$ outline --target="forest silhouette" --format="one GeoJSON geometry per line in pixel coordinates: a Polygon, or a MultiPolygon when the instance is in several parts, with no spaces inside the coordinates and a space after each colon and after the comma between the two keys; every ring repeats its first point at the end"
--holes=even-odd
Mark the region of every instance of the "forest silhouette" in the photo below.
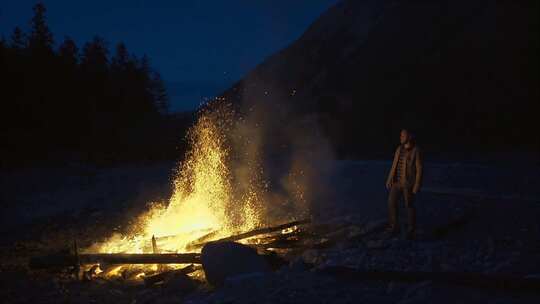
{"type": "Polygon", "coordinates": [[[0,74],[2,86],[1,94],[2,106],[0,122],[2,126],[2,165],[29,165],[37,163],[53,163],[79,161],[109,164],[121,161],[142,161],[175,158],[182,146],[183,135],[191,122],[192,115],[169,115],[167,91],[159,73],[151,67],[149,57],[145,55],[139,57],[130,53],[123,42],[116,43],[111,55],[108,44],[102,37],[96,36],[80,48],[71,37],[65,37],[56,48],[53,34],[47,25],[46,8],[43,3],[37,3],[33,8],[34,14],[30,22],[30,30],[26,34],[20,27],[16,27],[9,38],[3,38],[0,42],[0,74]]]}

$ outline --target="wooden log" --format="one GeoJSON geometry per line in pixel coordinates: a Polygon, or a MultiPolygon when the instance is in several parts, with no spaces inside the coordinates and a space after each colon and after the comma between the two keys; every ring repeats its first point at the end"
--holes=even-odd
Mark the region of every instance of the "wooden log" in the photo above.
{"type": "Polygon", "coordinates": [[[69,267],[79,267],[79,262],[78,255],[74,254],[70,252],[60,252],[60,253],[43,256],[32,257],[29,262],[29,267],[32,269],[62,268],[69,267]]]}
{"type": "Polygon", "coordinates": [[[244,239],[255,236],[274,232],[293,227],[298,225],[302,225],[311,223],[311,220],[302,220],[300,221],[296,221],[276,226],[272,227],[261,228],[250,231],[236,235],[231,236],[216,240],[211,242],[223,242],[232,241],[232,242],[244,239]]]}
{"type": "MultiPolygon", "coordinates": [[[[177,234],[175,235],[169,235],[156,237],[156,240],[158,243],[162,241],[167,241],[174,240],[177,238],[182,237],[182,234],[177,234]]],[[[194,233],[197,232],[203,232],[201,233],[207,232],[207,233],[200,237],[203,238],[204,238],[209,235],[215,234],[219,231],[208,229],[200,229],[198,230],[191,231],[194,233]]]]}
{"type": "Polygon", "coordinates": [[[248,244],[248,246],[256,248],[265,249],[273,248],[278,249],[287,249],[300,247],[302,246],[302,242],[298,240],[294,240],[285,239],[281,240],[278,240],[267,243],[257,244],[248,244]]]}
{"type": "Polygon", "coordinates": [[[163,254],[80,254],[79,257],[81,264],[89,264],[99,262],[110,264],[187,264],[189,263],[200,264],[200,254],[196,253],[186,253],[182,254],[172,253],[165,253],[163,254]]]}
{"type": "Polygon", "coordinates": [[[152,235],[151,244],[152,242],[152,250],[154,254],[158,254],[159,252],[157,245],[156,239],[154,235],[152,235]]]}
{"type": "Polygon", "coordinates": [[[189,250],[193,250],[201,248],[202,246],[212,238],[216,236],[219,232],[220,231],[214,230],[204,235],[193,241],[192,241],[186,245],[186,249],[189,250]]]}
{"type": "MultiPolygon", "coordinates": [[[[202,248],[205,244],[210,242],[231,241],[236,241],[258,235],[263,234],[270,233],[289,228],[299,225],[308,224],[312,222],[309,220],[303,220],[299,221],[295,221],[277,226],[271,227],[261,228],[250,231],[240,234],[231,236],[213,241],[209,240],[215,236],[220,232],[216,230],[211,231],[186,245],[187,250],[196,250],[202,248]]],[[[157,242],[164,240],[169,240],[173,239],[177,237],[176,235],[167,236],[159,237],[155,238],[157,242]]]]}
{"type": "Polygon", "coordinates": [[[64,253],[65,254],[59,254],[35,257],[30,260],[29,266],[34,269],[38,269],[60,267],[65,267],[77,265],[77,263],[84,264],[95,264],[99,263],[112,264],[201,264],[200,254],[196,253],[189,253],[179,254],[175,253],[155,254],[79,254],[78,256],[64,253]]]}
{"type": "Polygon", "coordinates": [[[275,235],[261,239],[259,243],[253,244],[246,244],[249,246],[260,249],[266,249],[270,248],[279,249],[290,249],[297,248],[306,247],[306,241],[312,240],[315,236],[310,232],[303,230],[297,230],[287,234],[283,234],[275,235]]]}
{"type": "Polygon", "coordinates": [[[510,275],[461,272],[411,272],[389,271],[363,271],[348,267],[340,266],[333,266],[318,270],[317,273],[330,276],[347,281],[363,281],[368,280],[391,281],[414,282],[428,281],[472,287],[505,290],[527,291],[531,292],[540,293],[540,278],[510,275]]]}

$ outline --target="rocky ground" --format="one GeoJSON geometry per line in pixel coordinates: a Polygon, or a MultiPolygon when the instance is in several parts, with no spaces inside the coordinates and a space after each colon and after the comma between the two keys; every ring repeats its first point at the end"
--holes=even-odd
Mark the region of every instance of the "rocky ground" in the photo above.
{"type": "MultiPolygon", "coordinates": [[[[396,280],[360,280],[326,271],[343,266],[358,272],[383,271],[476,273],[540,278],[540,204],[538,168],[520,167],[498,167],[466,164],[427,164],[425,188],[417,197],[419,231],[417,241],[406,241],[403,235],[391,238],[381,230],[386,218],[386,194],[383,184],[388,164],[384,162],[338,162],[329,176],[329,195],[312,203],[313,223],[334,227],[328,237],[336,241],[329,246],[311,249],[287,257],[287,264],[273,272],[255,273],[229,277],[221,287],[213,287],[201,280],[184,280],[183,276],[159,286],[148,287],[123,281],[75,281],[67,275],[48,271],[37,272],[27,269],[28,257],[67,247],[75,237],[84,245],[115,230],[121,232],[132,214],[146,202],[167,197],[172,164],[140,168],[84,169],[85,174],[78,173],[81,169],[47,175],[48,171],[20,173],[2,177],[3,200],[2,259],[0,276],[1,284],[0,296],[5,303],[295,303],[303,302],[318,303],[423,303],[428,302],[457,303],[480,302],[511,303],[534,303],[540,300],[540,291],[506,290],[474,287],[469,284],[446,283],[430,280],[407,282],[396,280]],[[43,212],[34,217],[27,204],[34,208],[42,208],[43,212]],[[52,201],[57,202],[52,210],[43,207],[52,201]]],[[[406,220],[403,209],[401,219],[406,220]]],[[[407,222],[402,221],[404,231],[407,222]]]]}

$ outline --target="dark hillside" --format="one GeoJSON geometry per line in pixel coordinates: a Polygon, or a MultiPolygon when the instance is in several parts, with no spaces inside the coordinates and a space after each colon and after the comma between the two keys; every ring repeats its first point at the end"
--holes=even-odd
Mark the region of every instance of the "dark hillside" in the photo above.
{"type": "Polygon", "coordinates": [[[539,45],[538,20],[540,9],[537,1],[419,1],[348,1],[341,2],[324,14],[292,45],[268,59],[223,95],[229,99],[246,105],[261,101],[287,108],[287,113],[315,113],[341,156],[377,155],[392,146],[398,129],[404,126],[417,130],[422,145],[431,150],[510,151],[520,150],[538,151],[539,139],[536,124],[536,117],[539,107],[539,45]]]}

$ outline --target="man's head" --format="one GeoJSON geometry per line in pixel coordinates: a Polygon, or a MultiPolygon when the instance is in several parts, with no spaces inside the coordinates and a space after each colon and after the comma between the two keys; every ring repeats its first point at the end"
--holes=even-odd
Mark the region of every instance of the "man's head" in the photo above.
{"type": "Polygon", "coordinates": [[[402,129],[400,133],[400,144],[404,145],[406,144],[410,144],[412,141],[412,135],[410,131],[406,129],[402,129]]]}

